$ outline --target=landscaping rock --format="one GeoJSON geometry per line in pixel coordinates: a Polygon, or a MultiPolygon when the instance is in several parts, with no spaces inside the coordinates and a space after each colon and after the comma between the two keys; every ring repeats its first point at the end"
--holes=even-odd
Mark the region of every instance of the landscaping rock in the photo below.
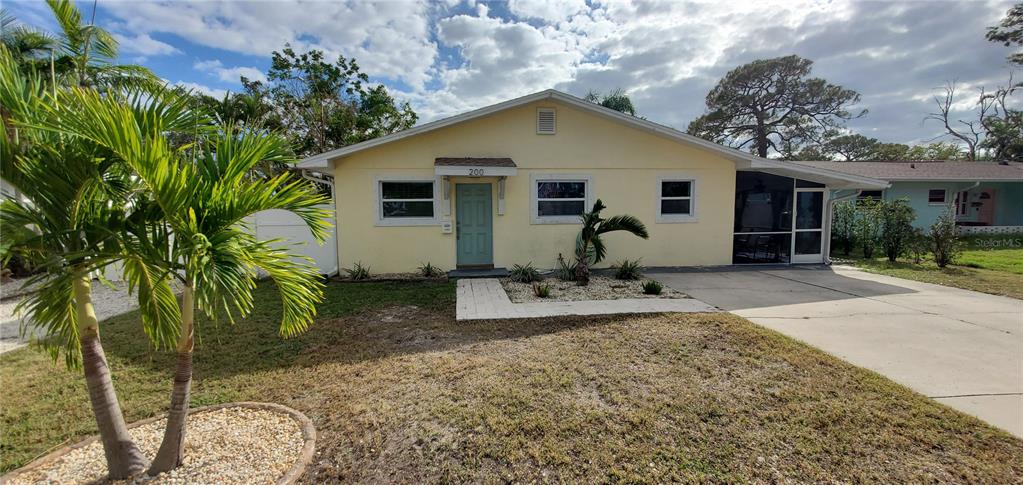
{"type": "Polygon", "coordinates": [[[588,286],[579,286],[573,281],[565,281],[554,278],[548,278],[538,283],[550,285],[550,298],[540,298],[534,295],[532,283],[518,283],[506,278],[500,281],[512,303],[518,303],[552,301],[577,301],[645,298],[688,298],[688,295],[667,287],[658,295],[649,295],[644,293],[642,286],[645,280],[619,280],[604,276],[592,276],[588,286]]]}
{"type": "MultiPolygon", "coordinates": [[[[290,483],[299,477],[312,457],[315,433],[310,422],[300,413],[282,406],[258,403],[240,403],[236,405],[218,406],[192,411],[189,416],[183,465],[172,471],[155,476],[144,475],[127,481],[109,481],[105,479],[107,473],[102,444],[94,438],[47,456],[2,479],[6,484],[74,483],[227,484],[290,483]]],[[[152,459],[160,445],[167,420],[163,417],[138,422],[129,429],[129,433],[146,456],[152,459]]]]}

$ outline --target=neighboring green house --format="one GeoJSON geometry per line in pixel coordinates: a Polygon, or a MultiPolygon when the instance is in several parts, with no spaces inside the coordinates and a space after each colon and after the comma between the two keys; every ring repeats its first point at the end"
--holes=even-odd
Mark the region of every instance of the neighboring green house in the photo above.
{"type": "Polygon", "coordinates": [[[797,162],[825,169],[889,181],[892,186],[883,190],[865,190],[859,193],[859,198],[881,198],[889,200],[907,197],[918,215],[914,225],[924,228],[929,227],[944,211],[953,210],[964,233],[1010,233],[1023,232],[1023,163],[1015,162],[919,161],[855,162],[797,162]]]}

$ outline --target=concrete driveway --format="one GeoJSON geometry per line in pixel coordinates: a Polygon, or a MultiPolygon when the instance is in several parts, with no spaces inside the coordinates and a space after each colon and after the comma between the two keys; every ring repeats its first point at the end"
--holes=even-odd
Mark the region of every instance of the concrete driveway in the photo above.
{"type": "Polygon", "coordinates": [[[1023,301],[863,272],[853,268],[836,266],[747,269],[697,269],[674,272],[653,272],[647,275],[703,301],[810,344],[861,367],[871,369],[936,400],[1023,437],[1023,301]]]}

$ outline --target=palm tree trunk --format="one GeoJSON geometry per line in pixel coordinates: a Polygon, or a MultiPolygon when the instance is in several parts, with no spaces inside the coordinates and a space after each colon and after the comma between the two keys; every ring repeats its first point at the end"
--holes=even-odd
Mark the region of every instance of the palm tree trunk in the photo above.
{"type": "Polygon", "coordinates": [[[589,259],[584,249],[582,255],[577,255],[576,262],[576,269],[575,273],[577,286],[587,286],[590,281],[590,276],[589,259]]]}
{"type": "Polygon", "coordinates": [[[148,473],[154,475],[172,470],[182,464],[186,429],[186,422],[189,409],[190,389],[192,377],[192,358],[194,339],[194,291],[191,285],[185,285],[181,304],[182,313],[181,332],[177,349],[177,361],[171,398],[171,404],[167,420],[167,425],[161,445],[148,473]]]}
{"type": "Polygon", "coordinates": [[[84,372],[90,399],[104,449],[110,479],[124,479],[143,471],[146,466],[146,460],[129,435],[111,378],[110,372],[100,340],[98,323],[91,297],[91,278],[84,276],[75,280],[73,285],[84,372]]]}

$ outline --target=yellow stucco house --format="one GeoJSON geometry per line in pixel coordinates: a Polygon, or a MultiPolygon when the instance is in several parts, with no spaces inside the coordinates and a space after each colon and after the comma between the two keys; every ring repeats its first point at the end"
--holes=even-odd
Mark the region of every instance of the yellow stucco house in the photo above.
{"type": "Polygon", "coordinates": [[[826,259],[831,202],[838,198],[853,196],[860,190],[886,187],[885,181],[787,162],[761,158],[685,134],[672,128],[617,112],[555,90],[547,90],[308,158],[297,164],[299,169],[320,172],[332,178],[336,208],[338,264],[346,268],[358,261],[378,272],[408,272],[427,262],[445,269],[501,268],[531,262],[538,268],[553,268],[559,252],[569,259],[579,227],[579,215],[599,198],[608,206],[605,215],[631,214],[647,224],[649,240],[613,233],[608,238],[608,261],[639,258],[649,267],[775,263],[820,263],[826,259]]]}

